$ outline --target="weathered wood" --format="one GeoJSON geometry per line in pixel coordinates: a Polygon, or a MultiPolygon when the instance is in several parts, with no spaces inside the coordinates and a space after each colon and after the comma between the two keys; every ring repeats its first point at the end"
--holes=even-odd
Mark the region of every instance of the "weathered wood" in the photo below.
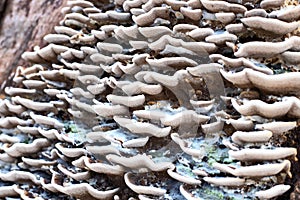
{"type": "Polygon", "coordinates": [[[32,51],[34,46],[43,46],[46,44],[43,40],[44,35],[53,32],[53,27],[58,24],[61,19],[62,19],[61,8],[66,4],[67,0],[1,0],[0,3],[0,71],[0,84],[4,83],[13,70],[20,65],[27,65],[21,57],[21,56],[24,51],[32,51]]]}

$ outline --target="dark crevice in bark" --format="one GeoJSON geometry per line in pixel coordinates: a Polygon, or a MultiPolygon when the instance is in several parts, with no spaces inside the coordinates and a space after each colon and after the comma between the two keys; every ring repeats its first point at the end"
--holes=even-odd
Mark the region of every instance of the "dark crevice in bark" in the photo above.
{"type": "Polygon", "coordinates": [[[9,1],[7,0],[2,0],[4,1],[0,2],[0,30],[2,27],[3,20],[5,13],[7,6],[8,8],[9,1]]]}

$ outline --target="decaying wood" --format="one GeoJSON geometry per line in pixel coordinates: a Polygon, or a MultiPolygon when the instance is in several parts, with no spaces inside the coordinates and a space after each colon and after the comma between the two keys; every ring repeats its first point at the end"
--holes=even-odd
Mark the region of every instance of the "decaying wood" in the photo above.
{"type": "Polygon", "coordinates": [[[61,19],[62,19],[61,8],[66,4],[67,0],[1,0],[0,3],[0,84],[4,83],[15,68],[20,65],[26,65],[23,59],[22,61],[21,54],[25,51],[32,51],[35,46],[44,46],[43,36],[49,33],[53,32],[53,27],[58,24],[61,19]]]}

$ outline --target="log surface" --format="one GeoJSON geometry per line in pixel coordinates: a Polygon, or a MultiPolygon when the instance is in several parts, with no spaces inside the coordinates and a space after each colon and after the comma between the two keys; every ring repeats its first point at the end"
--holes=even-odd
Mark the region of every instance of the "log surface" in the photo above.
{"type": "Polygon", "coordinates": [[[53,32],[53,27],[59,23],[63,16],[60,12],[62,7],[66,5],[67,0],[1,0],[0,3],[0,84],[5,83],[9,76],[18,65],[26,66],[25,61],[21,57],[22,53],[26,51],[33,51],[34,46],[44,46],[45,44],[43,37],[47,34],[53,32]]]}

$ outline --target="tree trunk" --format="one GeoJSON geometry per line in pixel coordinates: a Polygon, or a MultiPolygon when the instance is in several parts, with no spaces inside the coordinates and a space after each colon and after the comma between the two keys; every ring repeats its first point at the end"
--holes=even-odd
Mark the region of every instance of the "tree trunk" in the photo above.
{"type": "Polygon", "coordinates": [[[44,46],[45,44],[43,37],[47,34],[53,32],[53,27],[58,24],[61,19],[62,19],[61,8],[66,5],[67,0],[0,0],[0,84],[4,84],[10,74],[17,66],[21,65],[25,66],[26,64],[21,57],[22,53],[26,51],[32,51],[34,46],[44,46]]]}

